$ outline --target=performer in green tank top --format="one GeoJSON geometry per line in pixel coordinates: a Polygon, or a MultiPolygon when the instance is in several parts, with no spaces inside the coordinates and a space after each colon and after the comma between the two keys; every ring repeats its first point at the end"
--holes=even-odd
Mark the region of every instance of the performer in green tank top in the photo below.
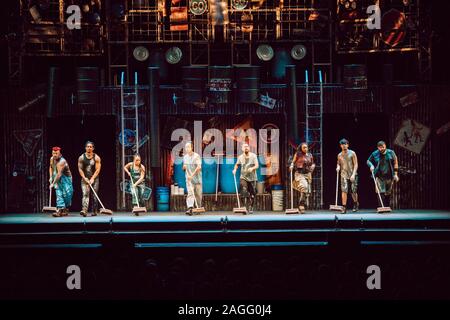
{"type": "Polygon", "coordinates": [[[124,170],[128,175],[131,179],[132,183],[131,182],[132,202],[133,206],[145,207],[143,196],[145,188],[145,169],[144,165],[142,165],[140,156],[136,154],[133,158],[133,162],[129,162],[124,166],[124,170]],[[136,200],[136,196],[134,194],[135,191],[138,199],[138,203],[136,200]]]}

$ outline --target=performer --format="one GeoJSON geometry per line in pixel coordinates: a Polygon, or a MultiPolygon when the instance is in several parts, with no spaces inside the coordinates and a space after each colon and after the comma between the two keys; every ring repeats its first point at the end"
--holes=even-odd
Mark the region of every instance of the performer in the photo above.
{"type": "Polygon", "coordinates": [[[377,150],[373,152],[367,161],[367,164],[372,172],[374,173],[376,180],[381,196],[384,205],[389,207],[390,203],[393,185],[393,182],[399,182],[398,171],[398,160],[396,155],[394,151],[386,148],[386,143],[383,141],[379,141],[377,144],[377,150]]]}
{"type": "Polygon", "coordinates": [[[141,159],[140,155],[136,154],[133,158],[133,162],[129,162],[124,166],[124,170],[130,178],[132,182],[131,186],[132,190],[132,202],[133,206],[143,207],[145,206],[144,202],[143,195],[145,188],[145,166],[141,164],[141,159]],[[136,200],[136,195],[138,199],[138,203],[136,200]]]}
{"type": "Polygon", "coordinates": [[[249,213],[253,213],[254,202],[256,195],[256,186],[257,176],[256,171],[259,166],[258,160],[256,154],[250,152],[250,146],[245,142],[242,146],[243,153],[239,156],[233,170],[233,174],[235,175],[240,164],[242,167],[240,174],[240,182],[241,194],[244,199],[244,206],[248,209],[249,213]]]}
{"type": "Polygon", "coordinates": [[[311,192],[312,174],[315,168],[314,160],[312,155],[309,151],[308,146],[306,142],[299,145],[293,158],[292,162],[290,166],[290,171],[295,170],[293,184],[293,188],[300,192],[299,205],[299,209],[301,213],[304,213],[305,211],[306,200],[311,192]]]}
{"type": "Polygon", "coordinates": [[[202,163],[200,155],[194,152],[192,142],[188,142],[185,146],[185,154],[183,157],[183,170],[185,171],[187,192],[188,192],[186,201],[188,210],[187,208],[186,214],[191,215],[193,214],[192,210],[193,210],[195,203],[196,198],[198,207],[201,207],[202,201],[202,178],[201,163],[202,163]]]}
{"type": "Polygon", "coordinates": [[[50,158],[49,175],[50,188],[55,188],[56,198],[56,206],[58,211],[52,214],[55,217],[67,216],[72,202],[73,191],[72,176],[69,166],[67,162],[62,156],[61,152],[61,148],[56,146],[52,148],[52,157],[50,158]]]}
{"type": "Polygon", "coordinates": [[[339,142],[342,152],[338,153],[337,160],[337,164],[336,171],[339,172],[340,170],[340,178],[341,190],[342,204],[343,208],[342,213],[347,213],[347,196],[350,190],[352,196],[353,202],[353,212],[357,212],[359,210],[359,206],[357,190],[358,184],[358,177],[357,173],[358,169],[358,162],[356,153],[352,150],[349,149],[349,143],[347,139],[343,139],[339,142]]]}
{"type": "MultiPolygon", "coordinates": [[[[85,145],[85,152],[78,159],[78,170],[81,177],[82,201],[82,209],[80,213],[81,215],[86,217],[88,212],[91,193],[90,184],[94,189],[97,194],[99,189],[99,175],[101,168],[101,159],[98,155],[94,153],[95,146],[92,141],[87,141],[85,145]]],[[[92,216],[96,216],[98,212],[98,205],[96,197],[92,194],[93,201],[92,204],[93,211],[92,216]]]]}

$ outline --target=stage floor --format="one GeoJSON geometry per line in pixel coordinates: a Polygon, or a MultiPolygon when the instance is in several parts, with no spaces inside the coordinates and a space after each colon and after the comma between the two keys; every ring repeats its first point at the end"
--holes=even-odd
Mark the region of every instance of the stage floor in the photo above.
{"type": "Polygon", "coordinates": [[[239,241],[295,241],[299,240],[326,243],[337,237],[355,238],[361,240],[403,240],[407,241],[424,240],[450,240],[450,211],[424,210],[398,210],[388,214],[378,214],[371,210],[363,210],[357,213],[337,214],[330,211],[310,211],[305,214],[287,215],[283,212],[257,212],[246,215],[240,215],[229,212],[212,212],[191,216],[178,212],[152,212],[137,217],[130,213],[118,212],[111,216],[105,215],[83,217],[76,213],[70,213],[68,217],[55,218],[48,214],[39,213],[21,214],[4,214],[0,216],[0,243],[19,241],[31,242],[27,236],[34,236],[42,239],[51,237],[52,241],[61,241],[57,236],[65,237],[66,241],[92,241],[96,239],[101,242],[112,236],[116,238],[132,236],[134,242],[145,241],[178,242],[239,241]]]}

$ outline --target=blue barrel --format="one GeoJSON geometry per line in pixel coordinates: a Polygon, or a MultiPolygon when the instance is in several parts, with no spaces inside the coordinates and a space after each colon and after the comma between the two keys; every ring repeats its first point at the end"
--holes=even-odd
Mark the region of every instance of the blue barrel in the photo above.
{"type": "Polygon", "coordinates": [[[185,172],[182,170],[183,165],[182,161],[179,161],[179,163],[177,163],[178,161],[174,163],[174,184],[175,182],[178,186],[179,187],[184,188],[185,193],[187,193],[186,184],[185,172]]]}
{"type": "MultiPolygon", "coordinates": [[[[216,160],[213,156],[208,158],[202,158],[202,181],[203,185],[202,188],[203,193],[215,193],[216,189],[216,183],[217,165],[216,160]]],[[[181,160],[180,163],[174,163],[174,182],[180,187],[184,188],[186,194],[187,194],[185,173],[182,169],[183,165],[181,160]]]]}
{"type": "Polygon", "coordinates": [[[164,186],[161,186],[156,188],[156,193],[157,211],[169,211],[169,188],[164,186]]]}
{"type": "MultiPolygon", "coordinates": [[[[233,171],[235,163],[237,162],[237,158],[223,158],[223,164],[222,162],[219,172],[220,170],[220,188],[223,194],[224,193],[235,193],[235,187],[233,175],[232,171],[233,171]]],[[[236,181],[238,189],[239,191],[239,188],[240,166],[239,165],[236,175],[236,181]]]]}
{"type": "Polygon", "coordinates": [[[272,185],[272,188],[270,189],[275,190],[283,190],[283,185],[272,185]]]}
{"type": "Polygon", "coordinates": [[[202,189],[203,193],[207,194],[210,193],[215,193],[216,191],[216,186],[217,166],[217,162],[215,158],[213,157],[205,157],[202,161],[202,184],[203,182],[202,189]]]}

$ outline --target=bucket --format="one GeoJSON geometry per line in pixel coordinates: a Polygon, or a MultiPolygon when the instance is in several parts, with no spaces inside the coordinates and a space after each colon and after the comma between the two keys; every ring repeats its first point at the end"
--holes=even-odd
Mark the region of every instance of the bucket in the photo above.
{"type": "Polygon", "coordinates": [[[272,210],[275,211],[283,211],[284,199],[284,191],[282,190],[276,190],[272,189],[272,210]]]}
{"type": "Polygon", "coordinates": [[[262,182],[258,181],[257,184],[257,194],[263,194],[265,189],[265,182],[262,182]]]}
{"type": "Polygon", "coordinates": [[[169,188],[164,186],[162,186],[156,188],[156,197],[157,207],[157,211],[169,211],[169,188]]]}
{"type": "MultiPolygon", "coordinates": [[[[231,194],[236,192],[235,187],[233,175],[232,171],[233,171],[235,163],[237,162],[237,158],[225,157],[221,165],[220,170],[220,190],[224,193],[231,194]]],[[[240,166],[239,165],[236,175],[236,180],[237,186],[239,191],[240,166]]]]}

